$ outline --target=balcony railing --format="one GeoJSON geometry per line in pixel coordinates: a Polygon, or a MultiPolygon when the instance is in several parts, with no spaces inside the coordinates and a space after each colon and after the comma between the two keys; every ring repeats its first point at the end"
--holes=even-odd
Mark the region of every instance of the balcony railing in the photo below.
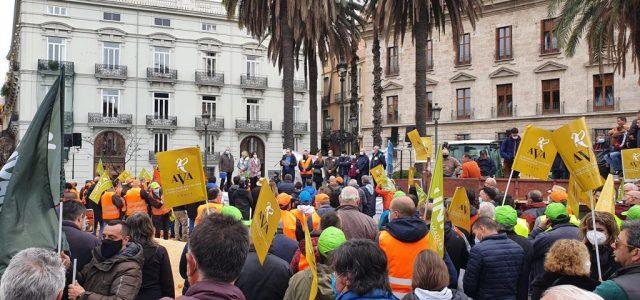
{"type": "Polygon", "coordinates": [[[387,66],[385,74],[388,76],[395,76],[399,74],[399,63],[396,59],[395,61],[393,61],[389,64],[387,66]]]}
{"type": "Polygon", "coordinates": [[[322,107],[326,107],[330,105],[330,96],[326,95],[328,96],[322,96],[321,101],[321,105],[322,107]]]}
{"type": "Polygon", "coordinates": [[[335,93],[334,96],[334,102],[340,104],[338,103],[342,103],[343,100],[342,95],[341,93],[335,93]]]}
{"type": "Polygon", "coordinates": [[[294,80],[293,85],[294,92],[304,93],[308,90],[306,81],[304,80],[294,80]]]}
{"type": "Polygon", "coordinates": [[[132,123],[132,114],[120,114],[113,116],[108,116],[101,113],[88,113],[88,126],[93,127],[103,127],[110,128],[114,127],[125,128],[131,127],[132,123]]]}
{"type": "Polygon", "coordinates": [[[267,132],[272,130],[272,120],[254,120],[240,119],[236,119],[236,130],[241,131],[252,132],[259,131],[263,132],[267,132]]]}
{"type": "Polygon", "coordinates": [[[587,105],[587,112],[611,111],[620,111],[620,100],[619,96],[614,98],[602,99],[598,101],[594,101],[594,99],[589,99],[586,101],[587,105]]]}
{"type": "Polygon", "coordinates": [[[147,128],[152,129],[166,129],[173,130],[177,128],[177,116],[157,117],[159,116],[151,115],[147,115],[146,118],[146,124],[147,128]]]}
{"type": "Polygon", "coordinates": [[[463,111],[451,110],[451,120],[466,120],[473,119],[474,117],[474,109],[472,108],[471,110],[467,111],[463,111]]]}
{"type": "Polygon", "coordinates": [[[38,72],[44,74],[51,74],[56,75],[60,73],[60,69],[64,66],[65,70],[65,75],[68,76],[74,75],[74,62],[40,59],[38,61],[38,72]]]}
{"type": "MultiPolygon", "coordinates": [[[[308,126],[306,122],[294,122],[293,127],[294,133],[299,134],[303,134],[308,132],[308,126]]],[[[282,127],[284,131],[284,122],[282,122],[282,127]]]]}
{"type": "Polygon", "coordinates": [[[243,88],[258,89],[266,89],[268,86],[268,81],[267,77],[262,76],[246,75],[241,75],[241,85],[243,88]]]}
{"type": "Polygon", "coordinates": [[[195,80],[197,85],[204,86],[224,86],[224,74],[222,73],[214,73],[208,72],[196,71],[195,74],[195,80]]]}
{"type": "Polygon", "coordinates": [[[100,64],[95,64],[95,77],[101,79],[119,79],[123,80],[127,78],[127,66],[116,65],[100,64]]]}
{"type": "MultiPolygon", "coordinates": [[[[224,129],[224,119],[222,118],[213,118],[209,120],[211,121],[207,127],[207,130],[212,132],[223,131],[224,129]]],[[[202,118],[196,116],[195,121],[195,130],[198,131],[204,131],[204,126],[202,123],[202,118]]]]}
{"type": "MultiPolygon", "coordinates": [[[[207,167],[209,167],[216,166],[218,163],[220,159],[220,152],[207,152],[206,155],[207,167]]],[[[202,159],[204,165],[205,157],[205,151],[202,151],[202,159]]]]}
{"type": "Polygon", "coordinates": [[[536,115],[544,115],[559,114],[563,114],[564,112],[564,101],[562,101],[558,103],[551,103],[551,105],[546,106],[541,103],[537,103],[536,106],[536,115]]]}
{"type": "Polygon", "coordinates": [[[149,157],[148,159],[150,163],[155,164],[157,161],[156,156],[156,152],[154,150],[150,150],[149,153],[149,157]]]}
{"type": "Polygon", "coordinates": [[[177,80],[177,70],[166,68],[147,68],[147,79],[152,82],[158,82],[175,83],[177,80]]]}
{"type": "Polygon", "coordinates": [[[540,50],[540,54],[542,55],[551,54],[555,54],[560,53],[560,50],[558,46],[556,44],[555,48],[553,45],[545,45],[544,43],[540,43],[542,44],[539,44],[540,50]]]}
{"type": "Polygon", "coordinates": [[[492,118],[496,118],[511,117],[516,115],[516,113],[517,105],[513,105],[513,107],[503,106],[493,106],[491,109],[491,116],[492,118]]]}

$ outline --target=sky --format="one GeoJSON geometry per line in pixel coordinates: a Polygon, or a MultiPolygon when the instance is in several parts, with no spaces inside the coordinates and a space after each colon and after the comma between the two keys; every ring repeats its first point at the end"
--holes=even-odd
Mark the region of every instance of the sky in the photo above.
{"type": "Polygon", "coordinates": [[[0,85],[4,82],[6,73],[8,69],[8,62],[6,59],[10,47],[12,30],[13,19],[14,5],[14,0],[0,0],[0,85]]]}

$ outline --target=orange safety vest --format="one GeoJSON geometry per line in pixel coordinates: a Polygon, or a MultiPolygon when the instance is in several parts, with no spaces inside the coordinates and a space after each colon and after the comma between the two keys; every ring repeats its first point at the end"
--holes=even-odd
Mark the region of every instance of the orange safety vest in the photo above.
{"type": "Polygon", "coordinates": [[[300,163],[299,163],[302,169],[300,172],[301,175],[313,175],[313,168],[309,169],[311,170],[305,170],[311,165],[312,161],[311,157],[308,157],[307,160],[301,160],[300,163]]]}
{"type": "Polygon", "coordinates": [[[381,231],[379,238],[379,245],[386,255],[388,264],[389,280],[393,294],[400,299],[412,291],[412,280],[414,261],[417,255],[422,251],[427,249],[428,245],[428,238],[426,235],[419,241],[412,243],[407,243],[399,241],[386,231],[381,231]]]}
{"type": "Polygon", "coordinates": [[[148,214],[147,203],[142,199],[140,194],[141,192],[141,188],[132,188],[127,191],[125,196],[126,210],[126,216],[128,217],[138,212],[148,214]]]}
{"type": "MultiPolygon", "coordinates": [[[[312,215],[312,227],[314,227],[310,230],[318,230],[320,226],[321,217],[318,215],[316,211],[314,211],[312,215]]],[[[302,224],[303,220],[303,215],[301,211],[297,209],[294,209],[290,212],[293,213],[296,217],[298,221],[299,219],[302,224]]],[[[295,226],[294,228],[294,237],[295,235],[295,226]]]]}
{"type": "Polygon", "coordinates": [[[113,197],[115,194],[115,192],[106,192],[101,196],[100,203],[101,201],[102,215],[103,220],[115,220],[120,218],[120,211],[113,203],[113,197]]]}
{"type": "Polygon", "coordinates": [[[157,216],[162,216],[170,212],[171,210],[172,209],[165,204],[164,204],[159,208],[151,207],[152,213],[152,215],[157,216]]]}
{"type": "Polygon", "coordinates": [[[223,204],[217,203],[209,203],[201,205],[197,208],[197,213],[195,221],[196,226],[200,222],[203,215],[207,209],[207,206],[210,211],[210,213],[218,213],[222,210],[223,206],[223,204]]]}
{"type": "Polygon", "coordinates": [[[283,233],[288,237],[294,240],[295,241],[297,241],[295,231],[296,233],[296,216],[290,211],[283,210],[282,212],[281,210],[281,220],[283,224],[283,233]]]}

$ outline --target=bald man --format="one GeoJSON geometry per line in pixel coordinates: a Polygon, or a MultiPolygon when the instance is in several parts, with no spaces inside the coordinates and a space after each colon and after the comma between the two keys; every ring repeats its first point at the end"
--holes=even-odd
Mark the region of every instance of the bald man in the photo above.
{"type": "Polygon", "coordinates": [[[493,188],[497,190],[497,183],[495,179],[491,177],[487,177],[484,183],[484,187],[489,187],[493,188]]]}
{"type": "Polygon", "coordinates": [[[357,238],[374,240],[378,234],[378,230],[374,221],[371,217],[361,212],[359,208],[360,198],[358,190],[351,186],[347,186],[342,189],[339,198],[340,206],[335,210],[340,220],[341,228],[348,240],[357,238]]]}

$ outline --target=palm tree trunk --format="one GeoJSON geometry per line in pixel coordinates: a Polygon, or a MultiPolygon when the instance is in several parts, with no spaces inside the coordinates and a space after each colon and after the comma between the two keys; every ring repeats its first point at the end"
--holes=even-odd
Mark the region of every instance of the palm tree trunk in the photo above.
{"type": "Polygon", "coordinates": [[[312,153],[318,153],[318,121],[317,114],[318,110],[317,95],[317,81],[318,77],[317,58],[314,51],[308,56],[309,93],[309,112],[310,120],[309,118],[310,128],[310,148],[312,153]]]}
{"type": "Polygon", "coordinates": [[[293,148],[294,144],[293,124],[294,122],[293,105],[294,107],[293,99],[294,61],[293,52],[294,54],[293,33],[291,27],[287,24],[287,20],[281,18],[282,42],[282,53],[281,57],[282,61],[283,79],[283,91],[284,95],[283,108],[283,148],[293,148]]]}
{"type": "MultiPolygon", "coordinates": [[[[427,17],[428,19],[427,10],[423,8],[421,11],[420,21],[416,22],[416,27],[414,31],[415,55],[415,124],[420,136],[426,136],[426,53],[426,47],[428,35],[427,32],[427,17]]],[[[416,164],[416,173],[421,174],[423,169],[421,164],[416,164]]]]}
{"type": "Polygon", "coordinates": [[[374,91],[373,100],[374,105],[373,108],[373,128],[372,132],[373,138],[373,146],[382,146],[381,128],[382,122],[382,116],[381,112],[382,108],[382,87],[381,82],[382,72],[381,63],[380,42],[377,28],[374,24],[373,35],[373,45],[372,49],[373,59],[373,93],[374,91]]]}
{"type": "MultiPolygon", "coordinates": [[[[350,113],[349,120],[358,118],[358,56],[356,55],[357,47],[357,43],[354,42],[355,45],[352,49],[352,58],[350,64],[350,78],[351,82],[350,99],[350,113]]],[[[358,143],[358,128],[356,127],[351,128],[354,140],[353,139],[351,153],[355,153],[359,150],[358,143]]]]}

